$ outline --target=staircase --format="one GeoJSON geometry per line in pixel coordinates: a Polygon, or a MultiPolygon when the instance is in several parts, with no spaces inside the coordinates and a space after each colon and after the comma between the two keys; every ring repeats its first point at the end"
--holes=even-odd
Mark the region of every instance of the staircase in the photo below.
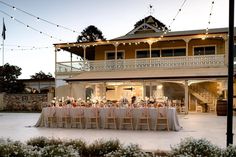
{"type": "Polygon", "coordinates": [[[217,99],[217,95],[212,91],[210,91],[203,87],[197,84],[196,85],[192,85],[189,89],[189,93],[193,96],[198,100],[198,104],[202,104],[200,103],[207,104],[208,106],[208,110],[213,111],[215,110],[215,107],[217,99]]]}

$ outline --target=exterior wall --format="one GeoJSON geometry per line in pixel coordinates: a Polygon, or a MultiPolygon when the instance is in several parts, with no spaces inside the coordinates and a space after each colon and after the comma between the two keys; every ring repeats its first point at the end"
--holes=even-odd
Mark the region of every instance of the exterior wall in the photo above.
{"type": "MultiPolygon", "coordinates": [[[[194,46],[202,46],[215,45],[216,47],[216,54],[224,54],[225,52],[225,41],[222,39],[214,39],[210,38],[212,39],[204,39],[206,40],[198,39],[191,39],[188,44],[188,53],[187,51],[188,56],[192,56],[193,54],[193,50],[194,46]]],[[[131,59],[135,58],[136,54],[135,54],[137,49],[141,49],[140,50],[144,49],[148,50],[149,48],[149,44],[147,43],[141,43],[137,44],[133,43],[132,44],[126,43],[125,45],[122,43],[120,43],[117,49],[118,51],[120,50],[125,51],[125,59],[131,59]]],[[[170,41],[172,40],[168,41],[162,41],[156,42],[152,44],[152,49],[158,49],[177,48],[185,48],[186,46],[186,42],[183,40],[176,40],[170,41]]],[[[105,45],[101,46],[96,46],[95,49],[96,53],[95,54],[95,60],[105,60],[105,52],[108,51],[115,51],[115,46],[113,45],[105,45]]]]}
{"type": "Polygon", "coordinates": [[[96,46],[95,49],[95,60],[105,60],[105,51],[115,51],[115,47],[112,45],[103,45],[101,46],[96,46]]]}
{"type": "Polygon", "coordinates": [[[80,98],[84,100],[86,100],[85,93],[85,85],[82,83],[77,82],[73,82],[71,85],[71,95],[70,96],[74,97],[76,99],[80,98]]]}
{"type": "Polygon", "coordinates": [[[206,46],[211,45],[209,46],[215,45],[216,47],[216,54],[225,54],[225,41],[222,39],[204,39],[206,40],[198,39],[193,39],[189,41],[189,56],[192,56],[193,54],[193,50],[194,46],[206,46]]]}
{"type": "Polygon", "coordinates": [[[42,107],[45,105],[47,105],[48,97],[47,99],[47,94],[3,94],[3,110],[12,111],[41,111],[42,107]]]}
{"type": "Polygon", "coordinates": [[[56,75],[55,82],[55,96],[60,98],[61,97],[69,96],[71,95],[70,91],[70,87],[69,84],[63,79],[69,78],[69,75],[62,75],[60,76],[56,75]]]}

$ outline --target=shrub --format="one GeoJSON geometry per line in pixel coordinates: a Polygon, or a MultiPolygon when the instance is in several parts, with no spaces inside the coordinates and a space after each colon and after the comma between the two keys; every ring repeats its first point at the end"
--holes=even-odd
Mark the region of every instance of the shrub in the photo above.
{"type": "Polygon", "coordinates": [[[169,155],[169,156],[174,157],[183,157],[181,156],[188,157],[212,157],[221,156],[221,149],[218,147],[209,142],[208,140],[204,139],[199,139],[187,138],[183,140],[181,140],[181,143],[174,147],[171,147],[171,151],[169,155]]]}
{"type": "Polygon", "coordinates": [[[34,146],[41,148],[45,147],[46,146],[57,145],[64,144],[62,143],[64,142],[59,139],[51,138],[51,139],[44,137],[35,137],[37,138],[32,138],[26,142],[28,146],[29,145],[34,146]]]}
{"type": "Polygon", "coordinates": [[[83,153],[84,155],[87,150],[86,143],[84,141],[80,140],[68,140],[70,141],[65,141],[64,145],[67,146],[72,146],[72,148],[76,150],[78,152],[80,152],[78,153],[82,156],[83,153]]]}
{"type": "Polygon", "coordinates": [[[102,140],[98,140],[88,146],[87,149],[87,151],[83,153],[85,154],[83,155],[87,156],[98,157],[103,156],[108,153],[114,151],[118,150],[120,148],[120,144],[119,140],[112,140],[106,141],[102,140]]]}
{"type": "Polygon", "coordinates": [[[45,147],[47,144],[48,138],[44,137],[35,137],[37,138],[32,138],[26,142],[28,146],[29,145],[34,146],[41,148],[45,147]]]}
{"type": "Polygon", "coordinates": [[[3,139],[0,139],[0,156],[3,157],[10,157],[8,156],[17,157],[25,157],[29,156],[34,157],[38,157],[40,156],[40,152],[37,151],[34,147],[30,146],[28,146],[18,141],[12,141],[8,139],[7,140],[3,139]]]}
{"type": "Polygon", "coordinates": [[[104,156],[108,157],[150,157],[152,156],[144,152],[140,149],[138,145],[131,144],[127,146],[125,146],[115,151],[109,153],[104,156]]]}
{"type": "Polygon", "coordinates": [[[59,144],[61,145],[52,145],[46,146],[43,148],[41,148],[41,157],[55,157],[53,156],[58,157],[62,156],[65,157],[79,157],[79,153],[71,146],[67,146],[63,145],[59,144]]]}
{"type": "Polygon", "coordinates": [[[222,152],[222,156],[225,157],[235,157],[236,155],[236,146],[230,145],[223,151],[222,152]]]}

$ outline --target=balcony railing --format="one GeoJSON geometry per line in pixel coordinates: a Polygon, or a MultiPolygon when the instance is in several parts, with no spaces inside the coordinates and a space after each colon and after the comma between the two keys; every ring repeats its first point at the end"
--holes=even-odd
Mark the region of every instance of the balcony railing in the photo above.
{"type": "Polygon", "coordinates": [[[208,55],[204,56],[192,56],[170,57],[164,57],[152,58],[132,59],[128,59],[108,60],[86,61],[63,62],[57,62],[56,68],[56,72],[72,72],[93,71],[112,71],[133,70],[154,69],[159,68],[157,69],[176,68],[194,68],[221,67],[225,66],[225,56],[223,55],[208,55]]]}

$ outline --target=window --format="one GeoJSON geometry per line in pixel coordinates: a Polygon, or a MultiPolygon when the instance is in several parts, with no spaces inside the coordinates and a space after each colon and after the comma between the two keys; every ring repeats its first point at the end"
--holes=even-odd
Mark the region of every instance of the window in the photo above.
{"type": "MultiPolygon", "coordinates": [[[[106,55],[106,59],[109,60],[115,59],[115,52],[107,52],[106,55]]],[[[117,54],[117,59],[124,59],[124,52],[122,52],[118,51],[117,54]]]]}
{"type": "Polygon", "coordinates": [[[137,51],[136,54],[136,58],[149,58],[149,51],[145,50],[141,51],[137,51]]]}
{"type": "MultiPolygon", "coordinates": [[[[137,51],[136,52],[136,58],[149,58],[150,56],[150,51],[148,50],[139,50],[137,51]]],[[[160,57],[160,50],[152,50],[151,53],[151,57],[160,57]]]]}
{"type": "Polygon", "coordinates": [[[180,48],[178,49],[165,49],[161,51],[162,57],[166,57],[179,56],[186,56],[186,49],[184,48],[180,48]]]}
{"type": "Polygon", "coordinates": [[[173,50],[171,49],[164,49],[166,50],[162,50],[162,57],[168,57],[173,56],[173,50]]]}
{"type": "Polygon", "coordinates": [[[208,46],[204,47],[194,47],[194,55],[214,55],[215,53],[215,46],[208,46]]]}
{"type": "Polygon", "coordinates": [[[151,57],[160,57],[160,50],[152,50],[151,57]]]}

